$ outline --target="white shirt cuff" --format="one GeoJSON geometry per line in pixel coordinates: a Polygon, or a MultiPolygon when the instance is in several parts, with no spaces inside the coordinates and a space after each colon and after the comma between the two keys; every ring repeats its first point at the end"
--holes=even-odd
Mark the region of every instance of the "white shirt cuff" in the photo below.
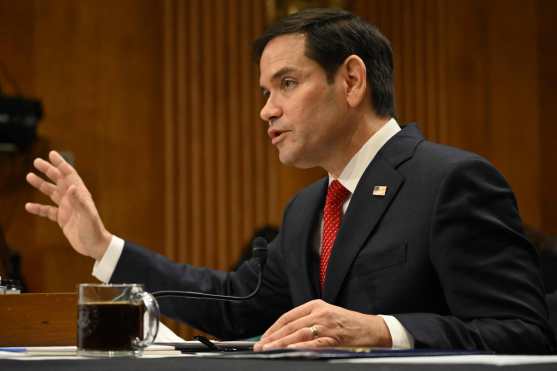
{"type": "Polygon", "coordinates": [[[391,335],[392,341],[392,349],[414,349],[414,338],[402,325],[394,316],[383,315],[379,315],[385,322],[388,328],[391,335]]]}
{"type": "Polygon", "coordinates": [[[93,268],[92,275],[96,278],[102,282],[107,283],[109,282],[118,262],[123,250],[125,242],[124,240],[114,235],[113,235],[110,243],[105,253],[100,260],[96,260],[93,268]]]}

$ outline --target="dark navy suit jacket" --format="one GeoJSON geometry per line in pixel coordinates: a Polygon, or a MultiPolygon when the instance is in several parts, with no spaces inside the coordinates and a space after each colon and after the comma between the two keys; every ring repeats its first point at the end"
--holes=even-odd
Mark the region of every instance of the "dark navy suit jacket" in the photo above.
{"type": "MultiPolygon", "coordinates": [[[[386,143],[367,168],[353,195],[334,246],[323,291],[319,289],[314,242],[326,193],[327,179],[322,179],[299,192],[286,207],[280,233],[271,244],[261,291],[254,299],[244,303],[229,303],[176,299],[161,299],[162,312],[222,338],[244,338],[262,333],[284,312],[315,298],[359,312],[394,315],[414,337],[416,346],[444,349],[482,349],[505,353],[544,353],[552,351],[555,345],[550,327],[536,253],[524,236],[515,198],[507,183],[492,165],[478,155],[425,141],[415,125],[408,125],[386,143]],[[372,190],[377,185],[388,187],[385,196],[374,196],[372,190]]],[[[234,272],[228,273],[176,264],[145,249],[127,242],[112,279],[116,282],[143,282],[148,290],[193,290],[244,296],[256,286],[258,269],[251,260],[234,272]]]]}

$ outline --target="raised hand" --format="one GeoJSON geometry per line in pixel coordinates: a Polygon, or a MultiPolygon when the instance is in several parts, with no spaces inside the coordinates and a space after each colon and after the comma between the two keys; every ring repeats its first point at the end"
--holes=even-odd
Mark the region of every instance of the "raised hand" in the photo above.
{"type": "Polygon", "coordinates": [[[54,205],[50,205],[35,203],[26,203],[25,208],[29,213],[47,218],[57,223],[72,246],[79,253],[97,259],[101,258],[109,245],[112,235],[107,231],[102,222],[90,193],[77,172],[70,164],[66,162],[60,154],[52,150],[49,154],[49,162],[37,157],[34,161],[34,167],[48,178],[48,182],[32,172],[27,174],[26,179],[32,186],[50,198],[54,205]]]}
{"type": "Polygon", "coordinates": [[[383,319],[379,316],[366,314],[345,309],[328,303],[322,300],[313,300],[297,307],[282,315],[263,335],[260,341],[253,348],[257,351],[290,347],[301,348],[330,347],[389,347],[393,344],[389,331],[383,319]]]}

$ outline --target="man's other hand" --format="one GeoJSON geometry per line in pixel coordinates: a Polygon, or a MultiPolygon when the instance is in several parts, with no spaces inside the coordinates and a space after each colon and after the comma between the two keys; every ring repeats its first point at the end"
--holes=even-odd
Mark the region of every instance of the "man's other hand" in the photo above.
{"type": "Polygon", "coordinates": [[[53,150],[49,154],[49,161],[38,158],[33,161],[34,167],[44,175],[48,180],[43,179],[32,172],[27,174],[26,181],[42,193],[50,198],[54,205],[48,205],[36,203],[26,203],[25,208],[29,213],[47,218],[58,223],[67,239],[75,250],[79,253],[99,260],[104,254],[113,236],[104,227],[90,193],[77,172],[70,164],[66,162],[60,154],[53,150]]]}
{"type": "Polygon", "coordinates": [[[284,314],[263,334],[261,340],[253,348],[257,351],[279,348],[307,348],[344,346],[351,347],[392,347],[392,342],[388,327],[380,316],[364,314],[332,305],[321,300],[313,300],[295,308],[284,314]]]}

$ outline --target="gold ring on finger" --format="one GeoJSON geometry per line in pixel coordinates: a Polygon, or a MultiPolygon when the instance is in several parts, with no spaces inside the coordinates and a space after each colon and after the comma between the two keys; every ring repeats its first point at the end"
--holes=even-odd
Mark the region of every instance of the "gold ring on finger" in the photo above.
{"type": "Polygon", "coordinates": [[[316,325],[313,325],[309,327],[310,330],[313,338],[315,338],[319,336],[319,332],[316,325]]]}

